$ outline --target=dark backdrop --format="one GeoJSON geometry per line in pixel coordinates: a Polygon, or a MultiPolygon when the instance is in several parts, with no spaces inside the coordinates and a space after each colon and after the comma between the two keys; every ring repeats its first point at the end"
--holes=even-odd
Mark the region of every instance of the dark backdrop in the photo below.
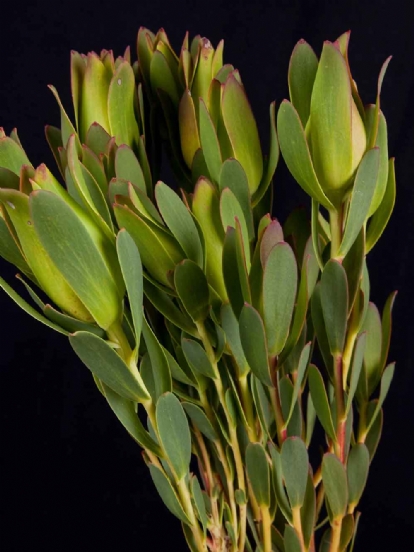
{"type": "MultiPolygon", "coordinates": [[[[105,47],[120,55],[129,43],[133,52],[138,26],[143,25],[155,30],[164,26],[175,48],[179,47],[186,30],[209,37],[214,44],[225,37],[225,60],[240,68],[266,148],[268,132],[268,106],[274,98],[279,103],[287,94],[287,72],[289,57],[296,41],[303,37],[320,53],[322,42],[352,28],[350,56],[353,74],[365,103],[375,101],[377,75],[385,57],[394,54],[383,88],[382,107],[388,120],[390,155],[396,156],[398,198],[394,216],[382,240],[369,257],[373,299],[381,309],[388,293],[398,288],[391,359],[398,361],[395,379],[385,406],[385,427],[379,451],[371,469],[369,481],[362,504],[362,515],[356,551],[413,550],[413,397],[413,310],[414,180],[414,109],[412,105],[414,38],[409,2],[373,2],[285,1],[213,2],[149,0],[145,2],[42,2],[40,8],[16,0],[2,4],[0,15],[0,123],[9,133],[15,125],[33,164],[44,161],[51,167],[55,166],[43,136],[44,123],[59,124],[58,108],[46,85],[51,82],[57,87],[66,106],[70,105],[69,78],[69,49],[85,52],[105,47]]],[[[0,373],[1,513],[0,548],[5,552],[36,549],[55,552],[98,550],[184,550],[180,526],[161,504],[141,458],[139,449],[122,429],[96,389],[88,371],[78,361],[65,338],[40,325],[18,309],[5,294],[1,293],[0,373]]],[[[274,213],[283,221],[292,206],[308,201],[280,163],[276,176],[274,213]]],[[[1,274],[13,283],[14,269],[1,262],[1,274]]]]}

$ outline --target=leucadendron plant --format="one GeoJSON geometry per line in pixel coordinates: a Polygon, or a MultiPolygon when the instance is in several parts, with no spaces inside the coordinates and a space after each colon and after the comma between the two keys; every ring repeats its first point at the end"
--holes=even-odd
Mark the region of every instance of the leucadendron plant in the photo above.
{"type": "Polygon", "coordinates": [[[71,70],[74,123],[51,86],[61,112],[61,128],[46,126],[46,136],[61,173],[57,179],[44,164],[33,168],[15,131],[0,134],[0,255],[17,267],[21,296],[1,278],[0,285],[21,308],[43,323],[66,336],[119,421],[143,450],[143,456],[162,501],[181,523],[191,552],[353,552],[359,516],[358,506],[381,435],[384,403],[393,376],[395,364],[387,364],[394,292],[384,304],[382,314],[371,300],[366,258],[387,225],[395,200],[394,161],[388,159],[386,120],[380,108],[380,91],[388,59],[381,71],[374,105],[364,105],[352,78],[348,58],[349,33],[323,45],[320,59],[303,39],[292,52],[288,78],[290,99],[270,106],[269,155],[263,156],[256,123],[238,70],[223,61],[223,40],[214,48],[206,38],[185,36],[179,55],[173,50],[164,29],[155,34],[141,27],[137,40],[138,61],[131,65],[129,50],[116,60],[110,50],[84,55],[72,51],[71,70]],[[282,225],[270,212],[272,181],[279,157],[279,147],[291,174],[310,197],[310,210],[296,209],[282,225]],[[165,148],[176,178],[175,189],[158,180],[161,145],[165,148]]]}

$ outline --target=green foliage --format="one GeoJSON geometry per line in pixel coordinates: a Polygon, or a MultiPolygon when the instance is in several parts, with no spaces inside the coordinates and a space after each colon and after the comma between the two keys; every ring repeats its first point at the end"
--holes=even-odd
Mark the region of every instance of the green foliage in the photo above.
{"type": "Polygon", "coordinates": [[[290,100],[282,101],[276,118],[275,102],[270,105],[269,156],[263,156],[258,129],[240,74],[231,64],[223,64],[223,40],[215,49],[206,38],[186,36],[177,55],[162,28],[155,34],[142,27],[137,40],[138,62],[132,63],[129,49],[116,59],[111,51],[71,53],[71,79],[74,119],[72,123],[54,87],[50,87],[60,110],[60,128],[48,125],[45,132],[64,186],[44,164],[33,168],[15,130],[8,136],[0,128],[0,256],[18,268],[23,298],[1,277],[0,286],[26,313],[69,338],[72,348],[91,373],[97,387],[118,420],[140,447],[157,491],[167,508],[181,521],[186,542],[192,552],[313,552],[318,542],[320,552],[352,552],[359,518],[358,508],[384,423],[383,407],[395,372],[395,363],[388,364],[395,291],[387,300],[381,313],[371,300],[367,255],[382,235],[394,207],[396,190],[394,159],[388,160],[387,125],[379,100],[388,59],[379,74],[376,104],[365,107],[351,74],[348,56],[349,33],[324,44],[320,60],[303,39],[293,50],[288,75],[290,100]],[[283,225],[269,213],[273,191],[271,185],[279,157],[279,143],[287,168],[309,197],[308,209],[295,209],[283,225]],[[158,182],[162,145],[173,170],[176,182],[158,182]]]}

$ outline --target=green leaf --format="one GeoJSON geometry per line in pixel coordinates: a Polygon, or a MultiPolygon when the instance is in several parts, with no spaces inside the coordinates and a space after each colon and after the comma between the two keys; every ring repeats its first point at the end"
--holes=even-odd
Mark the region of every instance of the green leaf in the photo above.
{"type": "Polygon", "coordinates": [[[312,92],[318,66],[318,59],[312,48],[304,40],[300,40],[295,46],[290,59],[288,77],[290,98],[292,103],[299,114],[303,127],[305,127],[310,114],[310,104],[312,92]]]}
{"type": "Polygon", "coordinates": [[[234,152],[234,156],[241,164],[247,176],[250,190],[252,194],[258,187],[262,177],[263,171],[263,160],[257,126],[245,92],[243,87],[238,81],[232,72],[225,82],[222,97],[222,112],[224,123],[226,129],[234,152]]]}
{"type": "Polygon", "coordinates": [[[175,304],[171,296],[152,283],[148,279],[144,279],[144,291],[145,295],[154,306],[167,320],[171,321],[174,325],[183,330],[191,335],[197,336],[198,334],[196,328],[191,319],[187,314],[182,312],[175,304]]]}
{"type": "Polygon", "coordinates": [[[218,183],[222,162],[220,147],[215,128],[213,122],[203,99],[199,97],[199,124],[201,145],[205,161],[209,172],[213,182],[218,183]]]}
{"type": "MultiPolygon", "coordinates": [[[[382,201],[385,193],[388,179],[388,172],[389,168],[388,157],[388,141],[387,124],[383,113],[380,111],[377,119],[378,131],[374,145],[380,149],[379,169],[377,181],[373,198],[371,204],[368,216],[371,217],[378,208],[382,201]]],[[[375,107],[371,105],[366,107],[365,114],[365,124],[368,136],[375,125],[375,107]]],[[[367,141],[371,142],[371,137],[369,137],[367,141]]]]}
{"type": "Polygon", "coordinates": [[[183,402],[182,405],[185,411],[197,429],[206,437],[211,441],[215,441],[218,439],[217,434],[211,423],[202,409],[196,405],[189,402],[183,402]]]}
{"type": "Polygon", "coordinates": [[[348,490],[347,477],[345,468],[339,459],[333,453],[328,453],[324,455],[322,463],[322,478],[325,490],[326,497],[329,505],[330,519],[334,520],[338,518],[342,518],[346,513],[348,502],[348,490]]]}
{"type": "Polygon", "coordinates": [[[167,272],[175,270],[175,265],[183,259],[185,255],[181,250],[174,238],[167,232],[147,219],[141,217],[134,213],[126,206],[115,204],[114,211],[118,224],[119,228],[125,228],[134,240],[139,250],[143,265],[156,280],[170,288],[171,284],[167,276],[167,272]]]}
{"type": "Polygon", "coordinates": [[[354,519],[352,514],[348,514],[343,518],[342,523],[340,541],[340,550],[346,550],[348,545],[352,538],[354,531],[354,519]]]}
{"type": "Polygon", "coordinates": [[[67,153],[68,159],[68,165],[70,173],[74,186],[80,197],[84,206],[96,223],[111,241],[113,238],[113,225],[109,209],[101,189],[91,174],[79,160],[77,152],[75,148],[74,136],[70,136],[68,143],[67,153]]]}
{"type": "Polygon", "coordinates": [[[369,468],[370,458],[368,449],[364,443],[357,443],[351,450],[348,457],[347,466],[348,487],[349,493],[349,505],[354,507],[358,504],[360,500],[367,481],[369,468]]]}
{"type": "Polygon", "coordinates": [[[178,115],[181,145],[182,153],[187,166],[191,167],[195,155],[197,151],[201,147],[197,123],[195,107],[191,92],[187,87],[181,98],[179,106],[178,115]]]}
{"type": "Polygon", "coordinates": [[[185,523],[190,525],[190,522],[184,511],[177,495],[167,476],[156,466],[150,463],[149,467],[150,473],[155,486],[161,498],[166,506],[172,514],[185,523]]]}
{"type": "Polygon", "coordinates": [[[311,298],[311,307],[312,323],[315,330],[320,351],[322,355],[324,363],[330,376],[333,376],[333,364],[331,355],[329,345],[323,314],[321,302],[321,285],[318,281],[311,298]]]}
{"type": "MultiPolygon", "coordinates": [[[[121,309],[120,303],[123,290],[119,290],[106,262],[87,228],[71,207],[58,196],[48,191],[40,190],[32,193],[30,197],[30,206],[35,230],[44,248],[59,271],[100,326],[105,329],[109,328],[118,317],[121,309]]],[[[112,253],[108,252],[111,256],[108,260],[112,263],[112,253]]]]}
{"type": "Polygon", "coordinates": [[[306,548],[309,548],[312,536],[313,537],[316,520],[316,494],[313,482],[312,470],[309,468],[306,490],[303,504],[301,508],[301,521],[304,541],[306,548]]]}
{"type": "Polygon", "coordinates": [[[66,148],[68,143],[69,137],[74,134],[74,140],[77,152],[81,155],[81,146],[78,135],[63,106],[58,93],[54,86],[48,85],[48,87],[51,91],[55,98],[58,104],[60,109],[61,121],[61,131],[63,147],[66,148]]]}
{"type": "Polygon", "coordinates": [[[259,505],[259,506],[270,507],[270,471],[265,450],[260,443],[250,443],[246,450],[246,467],[249,480],[255,497],[259,505]]]}
{"type": "Polygon", "coordinates": [[[98,123],[94,122],[89,128],[86,134],[85,143],[95,154],[99,156],[101,154],[107,152],[108,147],[111,137],[103,127],[98,123]]]}
{"type": "MultiPolygon", "coordinates": [[[[19,190],[20,186],[20,179],[18,175],[7,168],[1,167],[0,165],[0,188],[7,188],[12,189],[19,190]]],[[[0,144],[1,147],[1,141],[0,144]]],[[[1,154],[1,149],[0,152],[1,154]]]]}
{"type": "Polygon", "coordinates": [[[238,318],[245,302],[250,302],[251,300],[249,283],[245,257],[244,256],[240,226],[236,223],[236,229],[228,225],[223,247],[223,257],[222,262],[223,274],[228,296],[233,309],[238,318]]]}
{"type": "Polygon", "coordinates": [[[204,500],[203,495],[198,478],[194,475],[191,479],[191,492],[196,508],[197,513],[200,520],[203,526],[204,531],[206,531],[208,521],[205,503],[204,500]]]}
{"type": "Polygon", "coordinates": [[[325,41],[323,48],[312,92],[310,112],[311,122],[311,133],[312,155],[316,173],[324,190],[337,190],[344,186],[352,175],[353,154],[352,131],[352,99],[350,81],[345,60],[339,50],[334,44],[325,41]]]}
{"type": "Polygon", "coordinates": [[[308,195],[328,209],[332,209],[333,205],[326,196],[320,184],[314,168],[304,130],[298,114],[292,104],[285,99],[279,107],[277,122],[277,128],[281,152],[290,172],[298,183],[308,195]]]}
{"type": "Polygon", "coordinates": [[[353,401],[360,377],[363,363],[364,355],[366,344],[366,333],[364,332],[358,336],[354,348],[351,367],[351,371],[349,388],[346,405],[346,415],[348,414],[352,406],[352,401],[353,401]]]}
{"type": "Polygon", "coordinates": [[[209,314],[210,306],[210,300],[208,283],[205,275],[201,268],[193,261],[186,259],[176,266],[174,273],[174,283],[179,297],[183,304],[185,309],[195,323],[200,322],[206,319],[209,314]]]}
{"type": "Polygon", "coordinates": [[[348,213],[345,225],[344,235],[338,252],[338,256],[343,257],[347,254],[361,230],[362,227],[368,216],[369,210],[374,193],[378,175],[379,163],[379,148],[374,148],[366,152],[359,165],[356,175],[352,191],[348,213]]]}
{"type": "Polygon", "coordinates": [[[229,157],[222,165],[219,178],[219,188],[222,193],[227,187],[234,194],[239,204],[247,226],[248,237],[251,241],[254,237],[253,215],[250,198],[250,191],[246,174],[241,164],[235,159],[229,157]]]}
{"type": "Polygon", "coordinates": [[[193,218],[181,199],[169,186],[160,181],[155,188],[155,195],[158,207],[165,222],[181,246],[187,257],[201,267],[203,267],[203,250],[200,238],[193,218]]]}
{"type": "Polygon", "coordinates": [[[342,265],[346,271],[348,286],[349,305],[348,303],[349,312],[352,312],[355,301],[360,289],[362,273],[365,255],[365,229],[363,225],[361,230],[349,251],[343,260],[342,265]]]}
{"type": "Polygon", "coordinates": [[[302,552],[302,548],[300,540],[298,535],[295,529],[291,525],[286,525],[284,533],[284,540],[285,552],[302,552]]]}
{"type": "Polygon", "coordinates": [[[270,138],[269,153],[267,158],[264,162],[264,168],[262,178],[259,187],[254,193],[252,199],[252,206],[255,207],[260,204],[261,200],[265,197],[273,178],[279,159],[280,151],[276,128],[276,113],[275,115],[276,105],[274,101],[270,105],[269,111],[270,117],[270,138]]]}
{"type": "Polygon", "coordinates": [[[313,404],[318,417],[325,431],[330,438],[335,441],[336,437],[331,411],[323,379],[319,371],[316,366],[310,364],[309,373],[309,385],[313,404]]]}
{"type": "Polygon", "coordinates": [[[228,227],[237,228],[237,220],[240,226],[241,233],[246,266],[248,271],[250,270],[250,250],[248,230],[246,222],[242,208],[235,195],[229,188],[225,188],[222,192],[220,198],[220,213],[224,231],[227,231],[228,227]]]}
{"type": "Polygon", "coordinates": [[[222,272],[222,251],[224,239],[224,232],[220,217],[219,200],[217,192],[212,184],[204,178],[200,178],[195,186],[192,206],[192,210],[202,230],[206,244],[206,273],[209,283],[224,301],[227,297],[222,272]]]}
{"type": "Polygon", "coordinates": [[[308,454],[305,443],[299,437],[290,437],[283,442],[281,450],[281,461],[282,471],[290,504],[292,508],[301,507],[304,501],[306,492],[308,478],[309,462],[308,454]]]}
{"type": "Polygon", "coordinates": [[[64,335],[68,335],[67,331],[52,322],[40,313],[35,309],[14,291],[4,279],[0,277],[0,287],[12,298],[14,302],[28,314],[40,322],[60,333],[64,335]]]}
{"type": "Polygon", "coordinates": [[[267,396],[265,390],[264,386],[261,382],[256,376],[252,375],[251,378],[251,390],[255,407],[263,433],[270,439],[271,437],[270,432],[270,428],[272,420],[272,414],[270,404],[267,396]]]}
{"type": "Polygon", "coordinates": [[[163,348],[164,353],[166,356],[171,374],[173,379],[182,383],[193,386],[193,387],[197,387],[197,383],[195,378],[192,373],[189,369],[185,370],[177,361],[167,349],[163,348]]]}
{"type": "Polygon", "coordinates": [[[248,363],[252,371],[260,381],[269,386],[273,385],[269,370],[268,355],[264,325],[262,320],[259,314],[251,305],[245,304],[241,312],[239,320],[239,325],[240,337],[244,353],[248,363]]]}
{"type": "Polygon", "coordinates": [[[362,332],[367,332],[365,352],[364,353],[364,363],[367,375],[368,389],[370,395],[374,390],[381,377],[382,371],[383,370],[381,354],[382,348],[382,329],[381,318],[378,309],[371,301],[369,304],[367,313],[361,329],[362,332]]]}
{"type": "Polygon", "coordinates": [[[381,359],[381,364],[383,370],[386,365],[390,344],[392,325],[392,312],[397,292],[396,290],[395,292],[391,293],[387,300],[383,310],[382,319],[382,336],[381,359]]]}
{"type": "Polygon", "coordinates": [[[284,241],[283,229],[277,219],[272,219],[267,225],[263,231],[260,242],[260,259],[263,270],[267,263],[270,254],[273,248],[278,244],[284,241]]]}
{"type": "Polygon", "coordinates": [[[64,329],[71,333],[84,330],[93,333],[99,337],[105,337],[105,331],[95,325],[89,324],[68,315],[62,313],[57,310],[50,305],[47,304],[43,306],[43,312],[47,318],[64,329]]]}
{"type": "Polygon", "coordinates": [[[396,195],[396,185],[395,176],[394,157],[389,162],[388,178],[387,185],[382,201],[378,208],[371,219],[368,228],[366,242],[366,253],[368,253],[374,246],[382,234],[391,216],[394,207],[396,195]]]}
{"type": "Polygon", "coordinates": [[[108,402],[108,403],[115,415],[131,436],[139,445],[160,457],[162,453],[161,449],[144,428],[135,409],[135,403],[119,395],[103,382],[100,382],[103,390],[104,395],[108,402]]]}
{"type": "Polygon", "coordinates": [[[134,326],[135,339],[136,345],[134,350],[138,351],[142,327],[143,311],[143,279],[141,259],[139,253],[134,241],[127,231],[123,229],[117,234],[117,252],[126,287],[134,326]]]}
{"type": "Polygon", "coordinates": [[[64,177],[64,168],[62,164],[60,159],[59,148],[63,148],[62,135],[61,130],[55,126],[49,125],[45,125],[45,136],[49,146],[51,150],[57,165],[63,177],[64,177]]]}
{"type": "Polygon", "coordinates": [[[297,399],[303,383],[306,370],[310,358],[311,346],[311,341],[305,345],[302,351],[300,357],[292,395],[292,398],[287,418],[286,418],[284,426],[287,427],[292,416],[297,399]]]}
{"type": "Polygon", "coordinates": [[[91,372],[122,397],[136,402],[147,401],[150,397],[139,373],[135,366],[128,366],[107,342],[92,333],[82,331],[69,335],[69,340],[72,347],[78,356],[91,372]]]}
{"type": "Polygon", "coordinates": [[[112,136],[115,136],[116,142],[118,146],[125,144],[131,146],[138,142],[139,130],[134,111],[136,88],[134,72],[131,65],[127,61],[122,61],[118,66],[112,78],[108,92],[108,118],[112,136]]]}
{"type": "Polygon", "coordinates": [[[229,303],[221,305],[221,319],[222,327],[225,333],[227,343],[230,349],[238,368],[238,376],[243,377],[249,372],[250,368],[246,359],[241,341],[239,329],[239,324],[232,308],[229,303]]]}
{"type": "MultiPolygon", "coordinates": [[[[375,418],[371,427],[365,438],[365,443],[369,451],[370,457],[371,463],[378,447],[382,432],[384,415],[383,414],[383,409],[380,409],[378,413],[375,418]]],[[[375,412],[377,401],[372,401],[368,404],[367,413],[367,419],[369,420],[375,412]]]]}
{"type": "Polygon", "coordinates": [[[149,356],[153,372],[153,376],[155,385],[156,398],[159,399],[160,396],[167,392],[171,391],[172,388],[171,375],[168,362],[162,347],[148,323],[145,317],[143,317],[142,333],[149,356]]]}
{"type": "Polygon", "coordinates": [[[115,169],[116,177],[130,182],[146,194],[146,184],[143,172],[140,164],[135,154],[127,144],[123,144],[116,150],[115,161],[115,169]]]}
{"type": "Polygon", "coordinates": [[[320,225],[319,220],[321,215],[319,211],[319,203],[312,197],[311,222],[311,235],[312,239],[313,247],[320,270],[323,271],[324,267],[324,264],[321,253],[320,240],[320,225]]]}
{"type": "Polygon", "coordinates": [[[273,468],[272,470],[274,490],[277,498],[277,503],[281,511],[288,522],[292,524],[292,514],[289,502],[284,488],[283,481],[283,473],[282,466],[281,455],[274,444],[270,442],[269,448],[272,459],[272,464],[273,468]]]}
{"type": "Polygon", "coordinates": [[[342,354],[344,346],[347,326],[348,308],[348,289],[346,273],[342,265],[334,259],[330,259],[326,265],[322,273],[321,280],[320,294],[324,321],[327,337],[332,355],[338,354],[342,354]]]}
{"type": "Polygon", "coordinates": [[[20,270],[26,274],[31,273],[31,271],[26,261],[23,256],[21,251],[12,235],[9,230],[4,218],[0,215],[0,255],[6,260],[14,265],[20,270]]]}
{"type": "Polygon", "coordinates": [[[293,251],[287,243],[279,243],[273,247],[269,255],[264,269],[263,284],[263,300],[264,322],[266,331],[269,354],[273,356],[279,354],[282,350],[287,340],[295,303],[297,288],[297,269],[296,262],[293,251]]]}
{"type": "Polygon", "coordinates": [[[195,373],[198,373],[210,378],[214,379],[216,378],[216,374],[212,365],[205,351],[201,345],[196,341],[191,339],[182,338],[181,343],[184,355],[188,363],[195,373]]]}
{"type": "Polygon", "coordinates": [[[390,363],[385,369],[382,376],[381,380],[381,384],[379,397],[373,413],[371,417],[366,433],[368,434],[373,427],[375,421],[377,417],[381,411],[382,406],[388,393],[394,375],[395,367],[395,363],[390,363]]]}
{"type": "Polygon", "coordinates": [[[191,435],[186,415],[180,401],[171,393],[164,393],[158,400],[156,407],[156,418],[159,437],[163,448],[168,458],[178,480],[180,480],[187,475],[189,468],[191,457],[191,435]]]}

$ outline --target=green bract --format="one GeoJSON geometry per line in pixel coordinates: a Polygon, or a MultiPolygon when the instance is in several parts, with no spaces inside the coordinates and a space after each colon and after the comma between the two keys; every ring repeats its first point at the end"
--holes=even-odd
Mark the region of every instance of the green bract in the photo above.
{"type": "Polygon", "coordinates": [[[207,38],[185,36],[179,56],[174,51],[163,28],[156,34],[142,27],[137,39],[138,61],[131,64],[129,48],[116,60],[111,50],[85,55],[72,51],[71,72],[74,123],[70,119],[53,87],[61,115],[61,127],[46,126],[46,136],[61,174],[57,177],[43,164],[33,168],[14,129],[8,137],[0,128],[0,256],[17,268],[22,297],[1,277],[0,286],[28,314],[67,337],[116,417],[139,445],[160,499],[181,523],[191,552],[316,552],[317,541],[321,552],[352,552],[359,518],[358,508],[384,424],[383,406],[394,375],[395,363],[388,364],[395,293],[390,295],[381,312],[371,300],[367,254],[380,238],[392,213],[396,192],[394,159],[388,160],[387,125],[380,107],[380,92],[388,60],[380,72],[376,103],[364,108],[351,74],[348,58],[349,33],[323,45],[320,60],[305,41],[299,41],[292,54],[288,77],[290,100],[280,103],[276,126],[274,101],[270,107],[270,154],[264,159],[257,126],[238,70],[223,61],[223,41],[214,49],[207,38]],[[279,145],[292,176],[309,196],[308,209],[295,209],[283,225],[271,214],[272,181],[279,157],[279,145]],[[177,181],[166,184],[158,180],[163,145],[177,181]]]}

